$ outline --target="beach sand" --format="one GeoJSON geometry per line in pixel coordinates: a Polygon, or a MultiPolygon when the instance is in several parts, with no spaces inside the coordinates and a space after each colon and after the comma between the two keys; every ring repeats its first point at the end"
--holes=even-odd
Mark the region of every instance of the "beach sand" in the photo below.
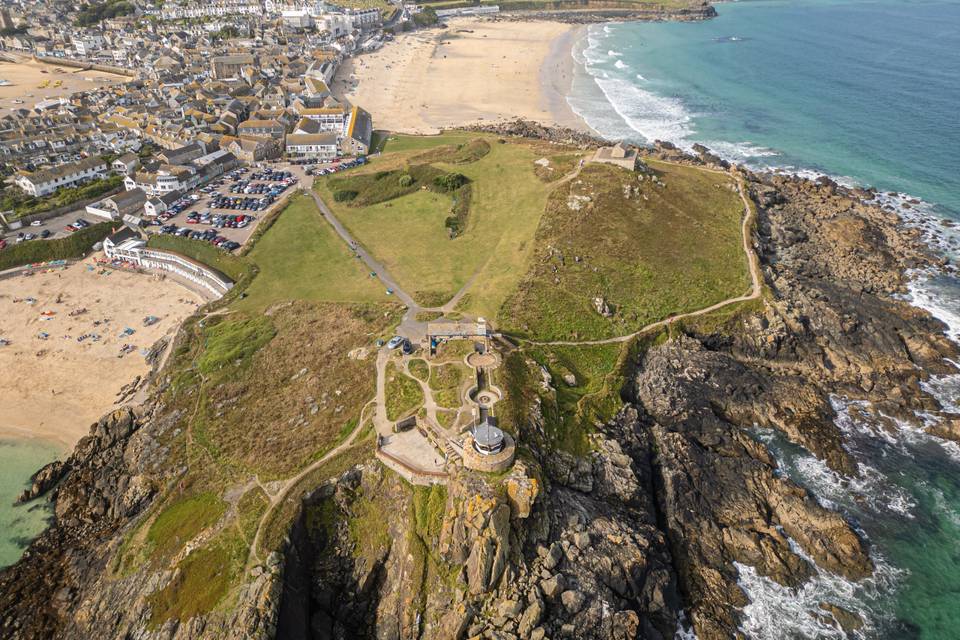
{"type": "Polygon", "coordinates": [[[131,80],[130,78],[118,75],[97,71],[57,66],[30,60],[16,63],[0,61],[0,78],[12,84],[0,86],[0,116],[18,108],[32,108],[36,103],[48,98],[65,97],[79,91],[87,91],[131,80]],[[23,100],[24,104],[14,104],[15,99],[23,100]],[[50,82],[44,89],[39,86],[46,81],[50,82]],[[58,80],[62,84],[58,87],[54,86],[58,80]]]}
{"type": "Polygon", "coordinates": [[[76,441],[88,434],[90,425],[113,407],[121,387],[150,370],[139,349],[151,347],[160,337],[174,333],[184,318],[194,311],[202,301],[198,295],[169,279],[161,280],[155,276],[111,270],[107,276],[88,269],[89,260],[61,270],[0,280],[0,337],[10,341],[9,345],[0,347],[0,438],[41,438],[72,448],[76,441]],[[77,342],[77,336],[91,333],[101,334],[101,340],[77,342]],[[136,345],[137,350],[117,358],[123,344],[136,345]],[[161,319],[150,327],[143,327],[143,319],[150,314],[161,319]],[[86,307],[87,313],[71,318],[69,312],[86,307]],[[118,336],[128,326],[136,331],[132,336],[118,336]],[[42,320],[41,312],[55,311],[50,320],[42,320]],[[28,297],[36,298],[36,303],[13,302],[28,297]],[[94,321],[110,318],[110,323],[94,326],[94,321]],[[38,338],[41,331],[50,335],[46,340],[38,338]]]}
{"type": "Polygon", "coordinates": [[[475,18],[449,19],[447,28],[401,35],[378,51],[345,61],[332,88],[335,95],[368,110],[373,117],[375,128],[408,133],[435,133],[443,128],[524,118],[547,124],[586,129],[586,125],[571,111],[564,98],[571,82],[572,62],[570,53],[578,28],[565,24],[535,21],[525,22],[491,21],[475,18]]]}

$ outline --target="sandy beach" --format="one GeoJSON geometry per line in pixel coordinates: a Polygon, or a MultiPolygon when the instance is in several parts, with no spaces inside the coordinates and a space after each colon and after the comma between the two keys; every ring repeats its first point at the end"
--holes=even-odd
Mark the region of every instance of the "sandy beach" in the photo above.
{"type": "Polygon", "coordinates": [[[454,126],[526,118],[544,123],[585,129],[586,125],[570,109],[564,98],[571,81],[573,60],[569,54],[579,29],[570,25],[551,22],[492,21],[475,18],[449,19],[447,28],[400,35],[377,52],[349,59],[338,73],[333,89],[335,95],[364,108],[372,114],[375,128],[408,133],[432,133],[454,126]]]}
{"type": "Polygon", "coordinates": [[[64,97],[80,91],[86,91],[128,81],[130,78],[104,72],[65,67],[30,60],[16,63],[0,61],[0,79],[5,80],[11,84],[0,86],[0,116],[18,108],[32,108],[36,103],[48,98],[64,97]],[[13,100],[22,100],[24,104],[16,104],[13,100]],[[40,88],[43,83],[48,83],[46,87],[40,88]]]}
{"type": "Polygon", "coordinates": [[[90,425],[114,406],[119,389],[150,369],[140,351],[151,346],[160,338],[175,331],[185,317],[194,311],[202,301],[197,294],[170,280],[132,272],[89,270],[90,260],[60,270],[0,280],[0,337],[11,343],[0,347],[0,437],[39,438],[54,441],[70,448],[89,431],[90,425]],[[136,345],[136,349],[118,358],[124,344],[136,345]],[[144,317],[152,315],[160,320],[145,328],[144,317]],[[98,342],[89,337],[78,341],[85,334],[99,334],[98,342]],[[131,336],[119,335],[128,327],[135,331],[131,336]]]}

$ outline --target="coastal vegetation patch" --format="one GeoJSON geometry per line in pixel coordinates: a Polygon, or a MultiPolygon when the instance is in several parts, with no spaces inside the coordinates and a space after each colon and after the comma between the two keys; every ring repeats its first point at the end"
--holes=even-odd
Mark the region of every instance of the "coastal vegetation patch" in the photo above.
{"type": "Polygon", "coordinates": [[[477,138],[464,143],[447,145],[434,148],[413,157],[411,161],[418,163],[427,163],[442,162],[452,164],[467,164],[478,161],[490,153],[491,145],[485,138],[477,138]]]}
{"type": "Polygon", "coordinates": [[[201,492],[175,501],[160,512],[149,527],[146,537],[150,550],[150,557],[154,559],[170,557],[186,543],[195,537],[201,532],[218,521],[225,511],[226,505],[218,496],[211,492],[201,492]]]}
{"type": "Polygon", "coordinates": [[[587,165],[576,179],[552,192],[536,235],[534,257],[520,283],[500,310],[501,328],[516,335],[539,340],[592,340],[627,334],[673,315],[696,310],[747,293],[750,285],[747,259],[743,251],[740,225],[744,208],[729,175],[687,166],[652,161],[653,173],[637,173],[606,165],[587,165]]]}
{"type": "MultiPolygon", "coordinates": [[[[243,327],[262,327],[268,319],[275,335],[248,355],[242,367],[234,367],[204,383],[192,426],[194,443],[204,448],[209,457],[232,474],[257,473],[261,480],[288,477],[339,444],[356,426],[363,405],[374,396],[375,382],[371,358],[359,356],[357,350],[366,347],[395,324],[399,317],[396,306],[298,302],[275,309],[269,317],[234,318],[233,313],[221,321],[243,327]]],[[[263,342],[260,329],[248,340],[255,345],[263,342]]],[[[205,349],[199,356],[201,364],[209,357],[205,349]]]]}
{"type": "Polygon", "coordinates": [[[463,363],[454,362],[431,368],[429,384],[435,403],[441,407],[453,409],[457,408],[461,405],[460,390],[469,376],[467,368],[463,363]]]}
{"type": "Polygon", "coordinates": [[[174,252],[218,270],[236,283],[240,283],[252,277],[252,266],[248,260],[228,253],[207,242],[173,235],[151,234],[147,242],[148,247],[174,252]]]}

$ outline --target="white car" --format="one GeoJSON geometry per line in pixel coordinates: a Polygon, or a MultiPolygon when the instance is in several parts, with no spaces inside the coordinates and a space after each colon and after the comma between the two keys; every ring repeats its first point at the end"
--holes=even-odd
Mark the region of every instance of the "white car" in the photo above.
{"type": "Polygon", "coordinates": [[[30,226],[37,227],[42,226],[42,221],[40,220],[35,220],[30,223],[30,226]]]}

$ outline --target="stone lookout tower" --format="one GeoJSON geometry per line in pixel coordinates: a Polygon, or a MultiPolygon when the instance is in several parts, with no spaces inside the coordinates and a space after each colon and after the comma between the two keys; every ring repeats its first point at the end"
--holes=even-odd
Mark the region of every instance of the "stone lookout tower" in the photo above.
{"type": "Polygon", "coordinates": [[[487,417],[477,424],[464,439],[463,454],[463,462],[465,467],[476,470],[488,472],[497,472],[507,469],[513,462],[515,455],[515,444],[513,438],[496,426],[496,419],[492,417],[487,417]]]}

